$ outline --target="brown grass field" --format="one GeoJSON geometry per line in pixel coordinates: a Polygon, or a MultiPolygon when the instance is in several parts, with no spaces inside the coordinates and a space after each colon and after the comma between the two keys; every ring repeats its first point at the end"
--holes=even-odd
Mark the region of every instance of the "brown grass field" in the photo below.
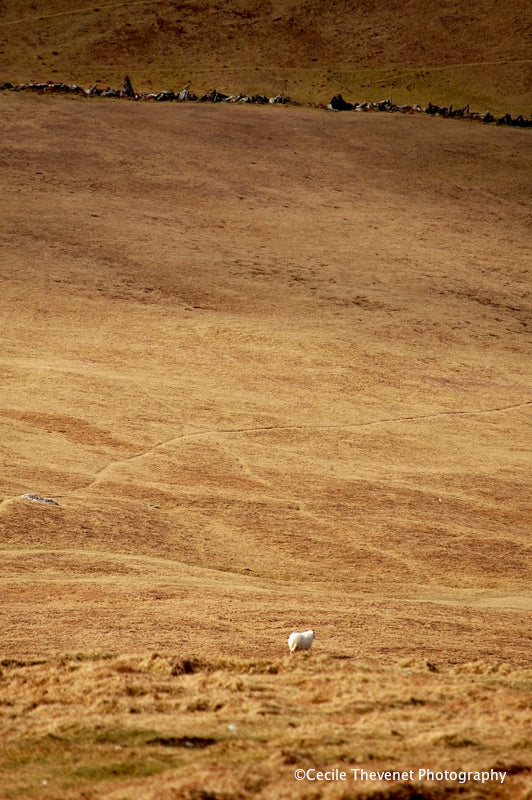
{"type": "MultiPolygon", "coordinates": [[[[532,799],[532,722],[530,504],[530,132],[436,118],[381,114],[331,114],[316,109],[151,103],[1,93],[0,98],[1,171],[0,544],[0,800],[279,800],[532,799]],[[290,631],[316,629],[313,651],[289,657],[286,641],[290,631]],[[35,494],[56,503],[32,502],[23,495],[35,494]],[[311,779],[333,769],[334,779],[311,779]]],[[[85,81],[94,66],[82,61],[79,29],[64,40],[71,72],[57,77],[85,81]]],[[[16,44],[5,34],[4,51],[20,56],[14,80],[53,76],[22,73],[33,28],[16,44]]],[[[490,41],[504,42],[521,6],[514,2],[507,26],[494,16],[490,41]]],[[[45,18],[66,26],[66,6],[57,0],[45,18]]],[[[499,74],[491,90],[504,107],[505,83],[499,74]]],[[[157,84],[167,63],[154,57],[151,79],[157,84]]],[[[101,8],[119,25],[123,3],[101,8]]],[[[15,26],[17,6],[7,1],[1,12],[15,26]]],[[[414,1],[403,8],[421,25],[414,1]]],[[[98,12],[80,9],[76,24],[98,12]]],[[[116,51],[116,76],[127,71],[116,51]]],[[[364,24],[375,25],[369,3],[364,24]]],[[[138,3],[140,17],[154,3],[138,3]]],[[[178,10],[193,17],[192,3],[178,10]]]]}

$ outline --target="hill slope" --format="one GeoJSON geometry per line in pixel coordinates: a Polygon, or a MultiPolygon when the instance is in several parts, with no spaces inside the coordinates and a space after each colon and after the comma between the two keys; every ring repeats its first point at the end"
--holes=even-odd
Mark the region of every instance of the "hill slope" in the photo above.
{"type": "Polygon", "coordinates": [[[3,339],[1,352],[0,617],[0,785],[6,798],[261,799],[284,797],[529,798],[530,589],[529,426],[530,417],[529,132],[420,116],[318,113],[314,109],[133,103],[1,93],[2,153],[0,300],[3,339]],[[413,770],[412,779],[294,783],[294,769],[413,770]],[[286,638],[292,629],[312,627],[318,632],[309,658],[287,657],[286,638]],[[418,769],[505,772],[505,782],[421,777],[418,769]]]}
{"type": "Polygon", "coordinates": [[[65,0],[37,0],[24,10],[16,0],[5,1],[0,12],[1,78],[16,81],[58,79],[90,85],[95,82],[120,86],[126,72],[140,90],[178,88],[189,82],[199,92],[215,87],[223,91],[263,92],[270,95],[282,90],[302,102],[325,102],[339,90],[354,100],[380,100],[392,93],[396,101],[463,105],[469,101],[476,109],[530,114],[531,70],[530,45],[531,5],[524,0],[501,4],[495,0],[448,0],[395,0],[385,3],[340,1],[324,3],[314,0],[298,3],[281,0],[270,2],[227,0],[214,3],[180,3],[164,0],[74,6],[65,0]]]}
{"type": "Polygon", "coordinates": [[[496,654],[522,663],[528,653],[523,618],[528,582],[527,452],[523,438],[530,405],[526,352],[530,314],[527,296],[527,131],[489,129],[437,119],[326,115],[303,109],[162,106],[8,95],[2,98],[7,178],[3,193],[3,363],[2,440],[9,455],[3,474],[2,547],[10,564],[3,591],[7,653],[154,646],[194,643],[208,618],[214,631],[201,645],[207,654],[251,655],[284,645],[286,625],[318,626],[326,649],[392,660],[415,651],[446,662],[496,654]],[[47,617],[35,620],[31,640],[15,610],[56,596],[47,617]],[[257,639],[248,630],[266,602],[268,620],[257,639]],[[27,492],[54,498],[58,506],[25,500],[27,492]],[[179,632],[164,620],[180,619],[179,632]]]}

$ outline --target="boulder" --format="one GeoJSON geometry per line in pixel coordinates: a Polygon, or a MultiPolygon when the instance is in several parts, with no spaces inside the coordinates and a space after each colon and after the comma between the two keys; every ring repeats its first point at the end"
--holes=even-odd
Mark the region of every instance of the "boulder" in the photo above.
{"type": "Polygon", "coordinates": [[[199,102],[211,102],[215,103],[224,101],[229,97],[222,93],[221,93],[214,89],[212,89],[207,93],[203,95],[199,98],[199,102]]]}
{"type": "Polygon", "coordinates": [[[296,101],[288,96],[287,96],[282,93],[278,95],[269,99],[269,104],[291,104],[295,105],[296,101]]]}
{"type": "Polygon", "coordinates": [[[176,99],[183,102],[194,102],[198,99],[196,95],[189,91],[188,84],[179,92],[176,99]]]}
{"type": "Polygon", "coordinates": [[[123,88],[120,96],[124,97],[135,98],[136,94],[132,86],[130,79],[127,74],[124,79],[123,88]]]}
{"type": "MultiPolygon", "coordinates": [[[[329,110],[336,111],[344,111],[353,110],[355,107],[355,105],[349,102],[345,101],[342,95],[338,93],[331,98],[327,107],[329,110]]],[[[272,102],[272,100],[269,101],[272,102]]]]}

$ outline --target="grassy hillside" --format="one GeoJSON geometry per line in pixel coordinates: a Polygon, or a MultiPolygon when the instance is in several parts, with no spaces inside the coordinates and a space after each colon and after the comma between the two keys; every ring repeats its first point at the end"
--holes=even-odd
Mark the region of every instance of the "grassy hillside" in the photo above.
{"type": "Polygon", "coordinates": [[[15,81],[58,79],[90,85],[95,82],[120,86],[126,72],[139,90],[180,88],[189,82],[197,92],[213,88],[229,92],[289,93],[301,102],[326,102],[339,90],[353,100],[380,100],[392,93],[396,101],[463,105],[468,101],[480,111],[531,113],[530,4],[523,0],[501,3],[496,0],[395,0],[383,3],[340,0],[325,3],[315,0],[299,3],[281,0],[270,2],[227,0],[210,3],[183,3],[166,0],[90,4],[53,0],[37,0],[23,4],[15,0],[5,0],[0,10],[0,78],[15,81]]]}
{"type": "MultiPolygon", "coordinates": [[[[417,115],[319,113],[310,108],[148,103],[1,92],[0,303],[2,327],[0,413],[0,800],[279,800],[450,800],[531,800],[530,713],[530,289],[530,132],[417,115]],[[414,778],[351,783],[294,781],[294,769],[414,770],[414,778]],[[505,783],[419,778],[418,769],[504,773],[505,783]],[[317,631],[312,653],[288,657],[287,635],[311,627],[317,631]]],[[[46,17],[63,28],[62,44],[82,50],[82,29],[97,11],[46,17]]],[[[93,66],[70,51],[71,80],[87,81],[93,66]]],[[[118,83],[126,63],[115,73],[90,75],[118,83]]],[[[97,13],[122,14],[125,6],[106,6],[97,13]]]]}

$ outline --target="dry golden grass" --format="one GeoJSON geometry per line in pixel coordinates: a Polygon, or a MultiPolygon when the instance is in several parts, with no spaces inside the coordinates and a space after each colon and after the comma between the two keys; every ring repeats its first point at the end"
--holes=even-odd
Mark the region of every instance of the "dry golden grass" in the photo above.
{"type": "Polygon", "coordinates": [[[3,797],[60,798],[262,798],[449,797],[463,789],[468,797],[525,797],[526,786],[530,791],[530,695],[532,672],[487,662],[473,662],[439,672],[432,664],[411,659],[390,667],[313,655],[274,660],[205,660],[154,655],[144,657],[76,654],[42,662],[3,661],[0,682],[0,715],[3,744],[0,759],[0,770],[5,782],[3,797]],[[497,770],[507,772],[504,783],[419,779],[420,770],[473,772],[497,770]],[[315,784],[294,780],[294,769],[344,770],[349,778],[315,784]],[[351,770],[408,772],[406,779],[394,782],[354,779],[351,770]]]}
{"type": "Polygon", "coordinates": [[[3,466],[0,490],[0,661],[0,799],[9,798],[339,798],[531,797],[530,721],[529,294],[529,132],[390,115],[336,115],[303,109],[147,105],[4,94],[0,99],[3,129],[1,306],[3,327],[0,417],[3,466]],[[508,769],[504,785],[424,782],[296,784],[295,768],[508,769]],[[286,658],[288,633],[312,626],[318,633],[309,658],[286,658]],[[57,505],[30,502],[25,492],[53,498],[57,505]]]}
{"type": "Polygon", "coordinates": [[[396,102],[453,104],[462,107],[467,101],[480,112],[490,108],[495,113],[529,113],[532,72],[528,39],[531,21],[530,4],[523,0],[501,3],[496,0],[415,0],[380,3],[308,0],[304,3],[282,0],[267,3],[257,0],[220,0],[215,3],[177,3],[172,0],[138,0],[134,2],[74,3],[63,0],[37,0],[23,5],[17,0],[5,0],[0,10],[0,79],[18,81],[57,79],[91,85],[95,82],[121,86],[125,74],[130,74],[137,89],[180,89],[188,82],[199,93],[214,87],[232,93],[239,91],[273,94],[283,91],[303,102],[326,102],[339,90],[353,100],[381,100],[392,93],[396,102]]]}

